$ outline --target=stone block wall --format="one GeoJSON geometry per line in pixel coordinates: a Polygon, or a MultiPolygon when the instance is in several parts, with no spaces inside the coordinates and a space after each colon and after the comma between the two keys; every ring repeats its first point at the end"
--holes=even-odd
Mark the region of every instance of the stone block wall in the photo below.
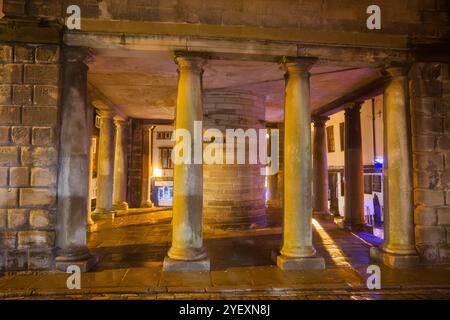
{"type": "Polygon", "coordinates": [[[60,48],[55,45],[44,45],[0,43],[0,271],[48,269],[53,267],[55,231],[56,188],[58,161],[58,144],[57,140],[58,114],[60,59],[60,48]]]}
{"type": "Polygon", "coordinates": [[[414,213],[416,246],[422,259],[428,263],[450,263],[450,73],[450,64],[440,63],[415,63],[412,68],[410,74],[411,115],[412,119],[412,137],[414,180],[414,201],[415,209],[414,213]]]}
{"type": "MultiPolygon", "coordinates": [[[[248,142],[246,142],[246,164],[203,164],[204,187],[203,198],[203,216],[204,224],[209,227],[230,228],[243,228],[251,226],[263,226],[267,224],[267,217],[265,207],[265,190],[264,186],[265,178],[260,172],[263,167],[258,160],[258,164],[248,164],[248,142]]],[[[203,99],[204,118],[203,123],[203,129],[214,128],[218,129],[225,135],[225,129],[256,129],[256,130],[265,128],[265,110],[264,97],[243,91],[234,91],[216,90],[214,91],[205,91],[203,99]]],[[[223,156],[228,156],[224,147],[223,156]]],[[[208,143],[204,143],[205,148],[208,143]]]]}
{"type": "Polygon", "coordinates": [[[65,17],[67,7],[73,4],[80,5],[82,18],[100,18],[104,20],[121,20],[150,21],[154,22],[232,26],[243,26],[265,28],[290,28],[302,31],[344,31],[368,33],[366,22],[367,17],[366,10],[369,5],[376,4],[380,7],[382,18],[382,29],[376,33],[407,34],[413,37],[440,38],[450,38],[450,28],[448,24],[448,16],[449,2],[445,0],[379,0],[374,3],[370,1],[337,0],[308,0],[304,1],[288,0],[263,0],[241,1],[219,0],[149,0],[126,1],[120,0],[56,0],[52,1],[44,0],[4,0],[4,12],[8,15],[18,16],[65,17]]]}

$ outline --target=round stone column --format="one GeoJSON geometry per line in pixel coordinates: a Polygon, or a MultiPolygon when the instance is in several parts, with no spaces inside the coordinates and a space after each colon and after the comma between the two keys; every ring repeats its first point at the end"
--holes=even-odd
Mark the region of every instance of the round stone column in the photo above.
{"type": "MultiPolygon", "coordinates": [[[[260,174],[264,166],[260,164],[258,159],[258,164],[249,164],[248,146],[250,141],[246,137],[245,150],[245,164],[236,164],[238,140],[235,138],[234,159],[234,164],[225,164],[226,158],[233,155],[227,153],[224,145],[224,164],[204,164],[204,196],[203,201],[204,222],[205,226],[215,228],[246,228],[266,225],[267,221],[265,205],[265,175],[260,174]]],[[[259,135],[259,129],[265,129],[265,111],[264,98],[247,91],[237,91],[211,90],[204,93],[204,112],[203,129],[215,128],[220,130],[225,137],[227,129],[242,129],[244,132],[249,129],[255,129],[256,134],[259,135]]],[[[258,139],[251,142],[258,145],[258,139]]],[[[263,137],[265,145],[266,141],[265,134],[263,137]]],[[[205,141],[204,148],[209,144],[205,141]]],[[[226,143],[231,142],[224,139],[226,143]]]]}
{"type": "Polygon", "coordinates": [[[113,198],[113,205],[114,209],[119,210],[128,210],[128,205],[126,201],[126,174],[127,158],[126,153],[127,137],[126,130],[128,123],[123,120],[116,119],[114,122],[116,130],[116,135],[115,164],[114,175],[113,198]]]}
{"type": "Polygon", "coordinates": [[[415,266],[420,262],[416,251],[414,233],[412,162],[410,139],[411,135],[410,125],[408,82],[407,67],[391,67],[386,70],[389,76],[390,80],[385,88],[383,97],[384,103],[383,109],[384,121],[384,155],[383,178],[383,195],[385,207],[384,236],[384,244],[380,247],[371,247],[370,256],[394,268],[402,268],[415,266]]]}
{"type": "Polygon", "coordinates": [[[313,210],[315,214],[322,215],[329,214],[328,205],[328,167],[327,156],[326,133],[326,121],[330,118],[322,116],[313,118],[314,128],[313,162],[313,210]]]}
{"type": "Polygon", "coordinates": [[[96,258],[91,255],[86,245],[86,227],[88,214],[89,184],[90,140],[92,128],[93,109],[87,104],[87,74],[88,68],[84,61],[88,55],[88,48],[64,47],[63,54],[63,86],[61,106],[61,124],[59,161],[57,226],[56,243],[57,247],[56,268],[65,272],[69,265],[78,265],[82,272],[88,271],[96,262],[96,258]]]}
{"type": "Polygon", "coordinates": [[[106,110],[99,110],[98,113],[100,117],[100,134],[99,141],[98,164],[97,193],[96,208],[92,216],[93,220],[108,219],[114,218],[113,199],[114,158],[115,152],[115,133],[113,121],[114,113],[106,110]]]}
{"type": "Polygon", "coordinates": [[[362,143],[360,111],[362,102],[354,102],[345,111],[345,144],[344,148],[345,166],[344,170],[345,178],[345,197],[344,201],[345,205],[344,220],[343,227],[348,230],[356,230],[360,229],[365,225],[364,214],[364,189],[363,166],[362,143]]]}
{"type": "MultiPolygon", "coordinates": [[[[182,132],[190,134],[191,138],[187,143],[191,145],[191,156],[186,162],[182,159],[174,158],[174,185],[172,230],[172,244],[167,256],[164,260],[163,271],[205,271],[210,269],[210,262],[205,248],[203,244],[202,219],[203,189],[203,173],[201,161],[198,163],[197,159],[202,153],[201,137],[197,138],[197,131],[196,122],[203,119],[202,100],[202,81],[203,67],[206,61],[203,57],[189,53],[175,54],[179,72],[177,104],[175,126],[178,131],[176,139],[180,139],[182,132]],[[201,147],[196,151],[195,144],[201,147]],[[201,141],[194,141],[196,138],[201,141]]],[[[186,156],[185,151],[184,151],[182,156],[186,156]]]]}
{"type": "Polygon", "coordinates": [[[283,243],[280,252],[274,252],[273,257],[280,269],[321,269],[325,267],[324,259],[316,255],[316,251],[312,243],[312,220],[311,163],[310,85],[309,81],[310,75],[309,71],[316,59],[304,58],[291,58],[287,57],[282,60],[282,67],[286,70],[285,79],[285,100],[284,163],[284,208],[283,243]]]}

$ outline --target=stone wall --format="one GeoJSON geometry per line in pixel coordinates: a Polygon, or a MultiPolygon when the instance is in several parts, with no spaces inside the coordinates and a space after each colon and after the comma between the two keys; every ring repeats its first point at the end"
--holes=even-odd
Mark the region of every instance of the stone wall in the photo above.
{"type": "MultiPolygon", "coordinates": [[[[211,227],[234,228],[248,227],[252,225],[259,226],[266,226],[267,220],[265,207],[264,186],[265,176],[260,174],[261,164],[248,164],[248,149],[246,149],[246,164],[203,164],[204,185],[203,200],[203,214],[204,224],[211,227]]],[[[265,128],[265,122],[264,118],[265,112],[264,98],[248,92],[215,90],[217,91],[206,91],[203,100],[204,116],[203,129],[215,128],[220,130],[224,135],[226,129],[236,129],[240,128],[244,130],[265,128]]],[[[228,156],[225,147],[223,155],[228,156]]],[[[245,147],[248,148],[248,142],[245,147]]]]}
{"type": "MultiPolygon", "coordinates": [[[[187,24],[198,24],[232,26],[241,26],[275,28],[292,28],[301,31],[333,31],[370,32],[366,26],[366,8],[373,3],[369,1],[339,0],[325,0],[321,1],[313,0],[300,1],[292,0],[254,0],[250,1],[234,0],[154,0],[150,1],[144,0],[129,1],[117,0],[57,0],[53,1],[43,0],[4,0],[4,12],[13,16],[26,16],[65,17],[67,5],[79,4],[83,18],[100,18],[104,20],[128,20],[162,22],[171,22],[187,24]]],[[[450,37],[450,27],[448,23],[448,14],[449,4],[448,0],[426,0],[422,1],[412,0],[379,0],[375,2],[381,8],[382,22],[382,29],[376,33],[407,34],[414,37],[450,37]]]]}
{"type": "Polygon", "coordinates": [[[0,43],[0,270],[31,270],[52,268],[54,255],[56,188],[58,156],[58,113],[60,61],[59,47],[55,45],[12,44],[0,43]]]}
{"type": "Polygon", "coordinates": [[[412,68],[410,75],[411,79],[410,86],[412,126],[413,138],[412,136],[414,179],[415,229],[416,239],[416,245],[422,259],[428,263],[445,263],[450,261],[450,79],[449,75],[450,65],[439,63],[415,63],[412,68]]]}

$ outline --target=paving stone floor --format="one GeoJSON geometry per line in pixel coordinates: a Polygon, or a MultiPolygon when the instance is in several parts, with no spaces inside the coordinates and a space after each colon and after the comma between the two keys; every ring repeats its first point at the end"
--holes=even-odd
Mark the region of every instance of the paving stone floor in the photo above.
{"type": "Polygon", "coordinates": [[[205,243],[211,260],[211,271],[194,273],[162,272],[162,261],[169,247],[171,238],[171,212],[167,210],[146,211],[132,210],[127,214],[123,214],[114,220],[100,223],[97,232],[88,233],[88,244],[93,254],[99,256],[99,264],[90,272],[81,275],[81,290],[68,290],[66,284],[68,274],[61,272],[43,272],[28,274],[9,274],[0,277],[0,299],[60,299],[64,298],[85,299],[294,299],[450,299],[450,267],[421,268],[408,270],[395,270],[381,266],[381,277],[382,289],[377,291],[368,290],[366,286],[369,247],[380,240],[363,233],[354,234],[340,230],[331,221],[315,219],[313,238],[318,254],[326,259],[326,270],[302,271],[281,271],[270,261],[271,251],[281,247],[281,212],[271,210],[271,225],[266,228],[246,230],[204,230],[205,243]]]}

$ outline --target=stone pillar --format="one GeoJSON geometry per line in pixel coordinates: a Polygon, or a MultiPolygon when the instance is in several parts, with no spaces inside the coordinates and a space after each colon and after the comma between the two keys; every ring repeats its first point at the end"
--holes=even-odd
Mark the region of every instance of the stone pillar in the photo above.
{"type": "Polygon", "coordinates": [[[364,214],[364,190],[363,167],[362,144],[361,128],[360,111],[362,102],[354,102],[345,111],[345,146],[344,152],[345,160],[344,175],[345,179],[344,192],[344,219],[342,227],[348,230],[356,230],[360,229],[365,225],[364,214]]]}
{"type": "Polygon", "coordinates": [[[409,109],[408,76],[405,68],[394,67],[386,69],[391,79],[385,88],[383,97],[384,103],[383,113],[384,117],[384,156],[383,179],[384,188],[383,193],[385,209],[384,232],[384,244],[379,248],[371,248],[371,257],[395,268],[402,268],[416,265],[419,261],[415,246],[413,214],[412,179],[412,156],[410,142],[410,118],[409,109]]]}
{"type": "Polygon", "coordinates": [[[93,113],[92,109],[87,103],[87,74],[88,68],[84,61],[88,54],[87,48],[71,47],[65,47],[63,53],[63,88],[61,106],[62,110],[61,121],[59,165],[58,190],[57,233],[56,241],[57,247],[56,268],[65,272],[69,265],[77,265],[84,272],[90,269],[96,262],[96,258],[91,255],[86,245],[86,230],[89,189],[89,178],[90,140],[92,128],[92,119],[93,113]]]}
{"type": "Polygon", "coordinates": [[[141,202],[140,207],[145,208],[149,208],[153,207],[153,203],[151,202],[150,195],[150,172],[152,164],[151,157],[151,142],[152,142],[150,138],[153,127],[149,128],[145,126],[142,129],[142,160],[141,183],[141,202]]]}
{"type": "MultiPolygon", "coordinates": [[[[203,66],[206,62],[203,57],[187,54],[185,55],[175,55],[179,73],[176,118],[176,129],[184,129],[191,133],[191,160],[190,164],[183,163],[174,165],[174,194],[172,227],[173,225],[172,245],[164,262],[163,271],[202,271],[210,269],[210,262],[203,244],[202,224],[203,194],[203,173],[202,164],[194,164],[194,140],[195,136],[194,121],[203,121],[202,98],[202,82],[203,66]]],[[[202,152],[202,141],[196,141],[200,146],[202,152]]]]}
{"type": "Polygon", "coordinates": [[[321,269],[325,267],[324,259],[316,256],[316,251],[312,243],[311,163],[310,91],[309,76],[309,70],[316,59],[300,58],[283,58],[282,65],[286,71],[285,98],[285,120],[284,141],[285,145],[284,182],[284,210],[283,243],[280,252],[275,252],[273,257],[280,269],[321,269]]]}
{"type": "Polygon", "coordinates": [[[126,150],[127,146],[127,131],[126,131],[128,123],[124,120],[114,119],[116,137],[115,152],[114,174],[113,197],[113,208],[116,210],[128,210],[128,205],[126,201],[126,189],[127,181],[126,177],[127,163],[127,154],[126,150]]]}
{"type": "Polygon", "coordinates": [[[98,112],[100,119],[100,131],[98,157],[97,184],[97,191],[96,208],[93,214],[93,220],[110,219],[114,218],[113,199],[114,160],[115,148],[115,138],[114,140],[115,133],[113,120],[114,114],[113,112],[105,110],[99,110],[98,112]]]}
{"type": "Polygon", "coordinates": [[[93,219],[92,218],[92,210],[91,206],[92,198],[92,184],[93,178],[94,156],[94,151],[96,140],[95,138],[91,138],[90,141],[90,151],[89,172],[89,194],[87,203],[88,207],[87,228],[88,232],[93,232],[97,230],[97,225],[93,219]]]}
{"type": "Polygon", "coordinates": [[[318,215],[329,215],[328,204],[328,165],[327,156],[326,133],[326,121],[330,119],[327,117],[320,116],[313,119],[314,126],[313,165],[313,186],[314,190],[313,195],[313,212],[318,215]]]}

